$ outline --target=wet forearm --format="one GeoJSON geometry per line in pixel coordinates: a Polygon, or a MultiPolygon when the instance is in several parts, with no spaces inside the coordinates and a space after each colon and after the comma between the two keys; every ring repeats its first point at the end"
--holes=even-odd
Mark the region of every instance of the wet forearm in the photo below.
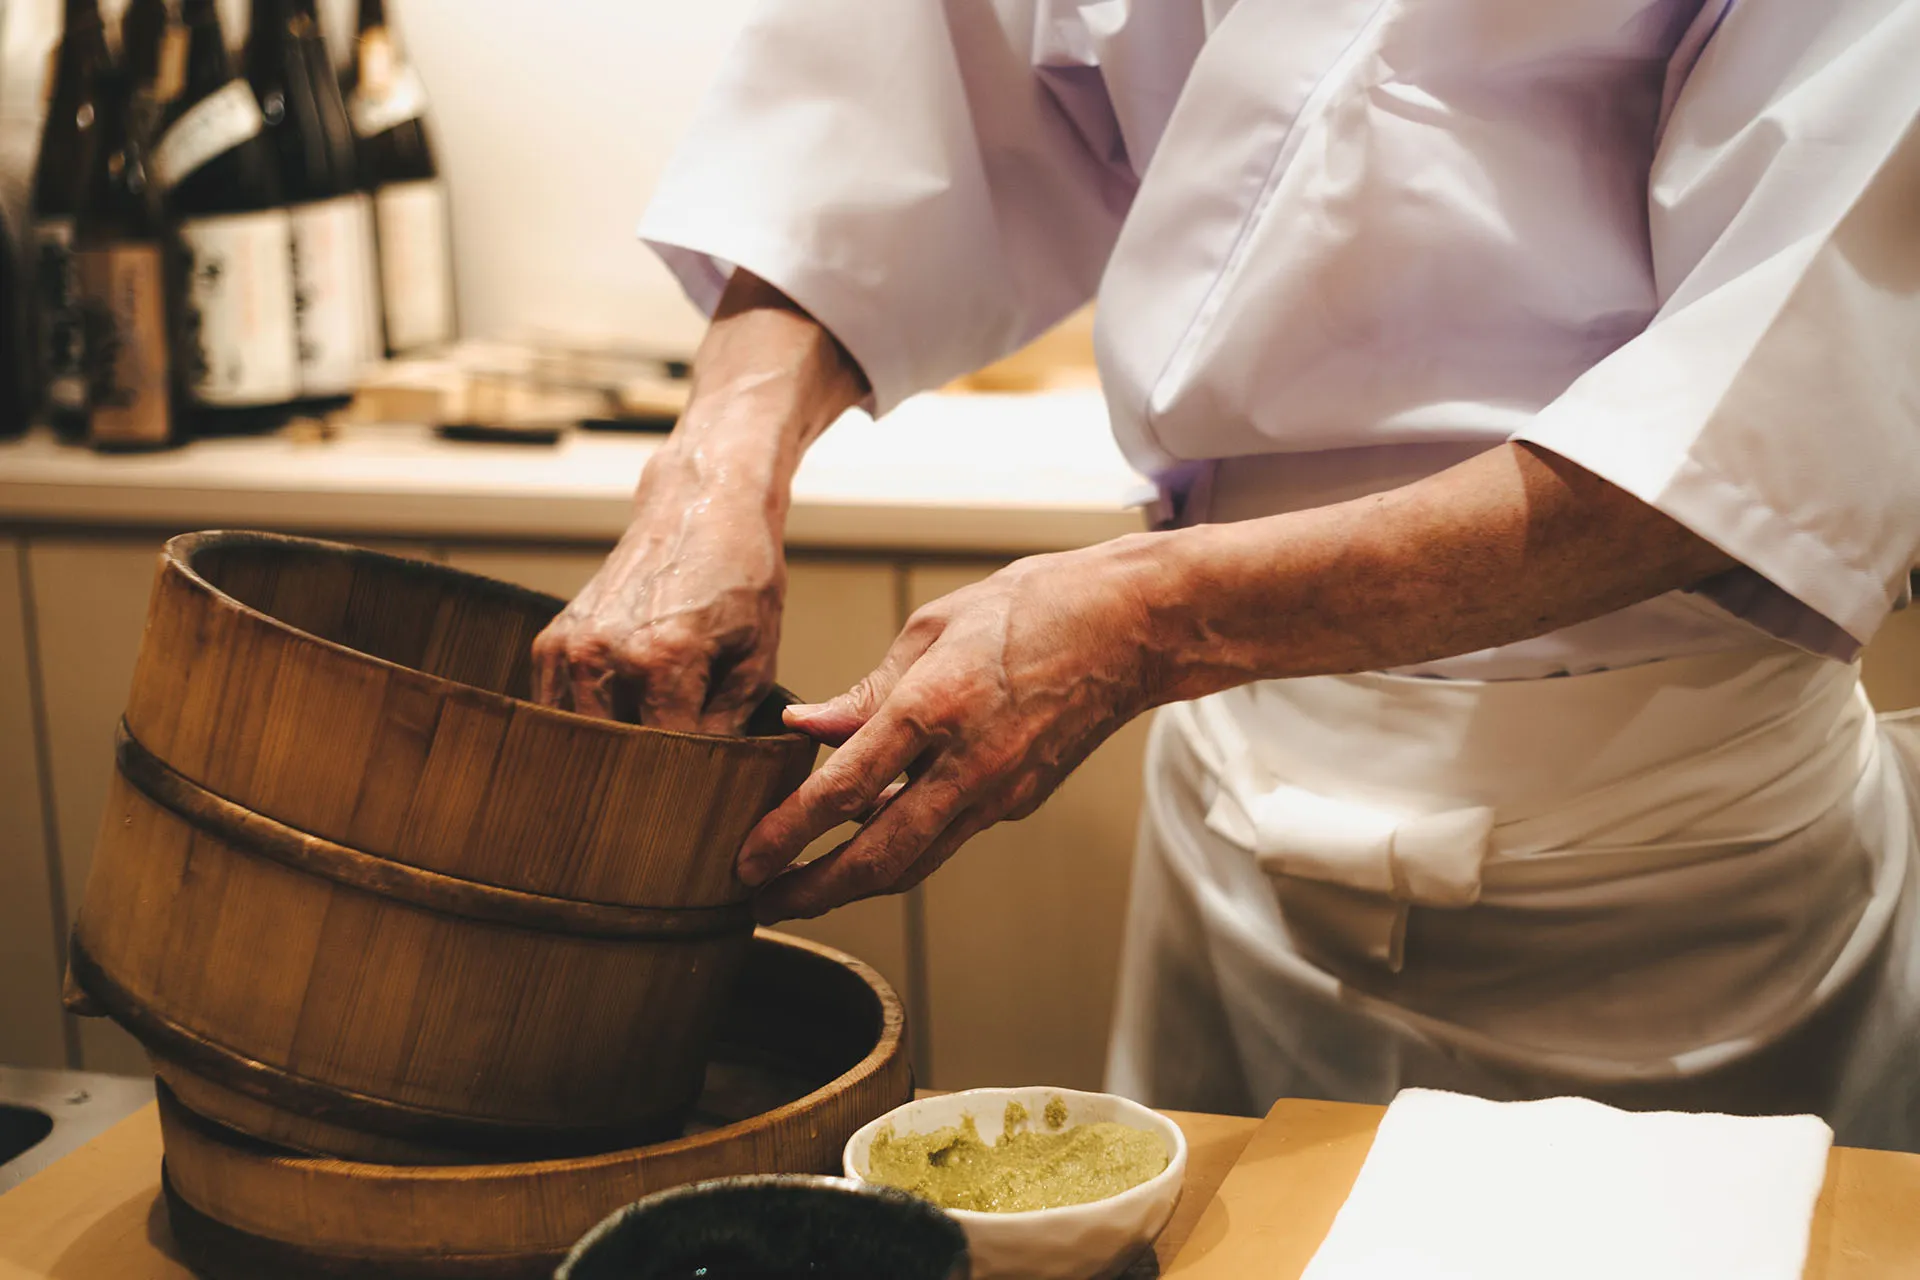
{"type": "Polygon", "coordinates": [[[743,271],[734,273],[696,356],[690,403],[661,454],[663,462],[692,471],[706,492],[762,502],[781,514],[786,508],[791,481],[804,449],[840,415],[867,395],[868,387],[859,366],[825,328],[774,287],[743,271]]]}

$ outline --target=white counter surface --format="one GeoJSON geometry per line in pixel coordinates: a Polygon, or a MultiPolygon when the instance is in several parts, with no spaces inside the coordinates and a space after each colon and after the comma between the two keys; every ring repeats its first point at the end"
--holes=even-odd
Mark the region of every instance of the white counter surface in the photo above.
{"type": "MultiPolygon", "coordinates": [[[[0,524],[170,528],[259,527],[351,535],[605,542],[624,530],[637,473],[661,437],[574,431],[555,446],[455,443],[414,425],[348,425],[328,442],[303,442],[282,436],[210,440],[156,455],[103,455],[60,445],[42,433],[0,446],[0,524]]],[[[788,541],[802,547],[950,552],[1015,553],[1083,545],[1144,527],[1138,504],[1147,488],[1114,447],[1097,393],[1074,391],[1026,395],[928,395],[910,401],[880,423],[851,412],[812,448],[796,478],[788,541]]]]}

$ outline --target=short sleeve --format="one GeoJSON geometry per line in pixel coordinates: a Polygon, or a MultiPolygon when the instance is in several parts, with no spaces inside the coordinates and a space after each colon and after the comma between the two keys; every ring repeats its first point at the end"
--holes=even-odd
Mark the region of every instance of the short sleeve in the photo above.
{"type": "Polygon", "coordinates": [[[1017,348],[1091,298],[1138,182],[1076,6],[1048,0],[770,0],[751,19],[660,184],[639,228],[699,306],[711,311],[732,268],[743,267],[782,289],[834,333],[864,367],[878,412],[1017,348]]]}
{"type": "Polygon", "coordinates": [[[1650,179],[1650,240],[1661,306],[1648,327],[1588,372],[1516,436],[1565,456],[1674,518],[1746,566],[1702,588],[1719,605],[1787,641],[1840,659],[1855,656],[1903,594],[1909,569],[1920,559],[1920,104],[1920,4],[1913,0],[1712,0],[1719,25],[1672,100],[1650,179]]]}

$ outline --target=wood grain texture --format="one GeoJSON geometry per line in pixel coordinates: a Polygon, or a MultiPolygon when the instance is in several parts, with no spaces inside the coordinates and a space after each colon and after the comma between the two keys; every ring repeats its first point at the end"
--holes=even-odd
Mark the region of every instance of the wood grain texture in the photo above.
{"type": "Polygon", "coordinates": [[[301,831],[238,806],[186,779],[132,738],[122,726],[116,745],[116,760],[121,775],[143,795],[205,833],[291,868],[380,896],[457,917],[580,936],[619,938],[701,937],[743,929],[751,918],[744,902],[699,908],[636,907],[557,898],[470,881],[379,858],[301,831]]]}
{"type": "Polygon", "coordinates": [[[234,803],[328,840],[432,871],[557,897],[645,906],[701,906],[745,899],[730,857],[754,822],[794,787],[812,764],[813,744],[778,729],[778,701],[765,706],[750,737],[670,733],[579,716],[527,703],[531,640],[561,606],[558,599],[437,566],[306,540],[260,535],[188,535],[163,557],[126,717],[130,733],[178,772],[234,803]]]}
{"type": "Polygon", "coordinates": [[[48,834],[42,804],[43,783],[29,678],[27,620],[22,566],[23,546],[18,539],[0,537],[0,1063],[45,1068],[66,1067],[65,1037],[58,1000],[60,939],[56,929],[48,834]]]}
{"type": "Polygon", "coordinates": [[[903,1012],[889,987],[868,966],[815,944],[762,932],[717,1041],[716,1066],[733,1065],[732,1083],[709,1085],[708,1096],[728,1095],[705,1120],[724,1124],[664,1144],[581,1159],[500,1165],[409,1167],[300,1157],[255,1144],[201,1120],[163,1095],[162,1118],[169,1174],[175,1192],[198,1212],[231,1230],[298,1248],[302,1256],[319,1260],[311,1271],[278,1274],[352,1274],[351,1267],[448,1276],[541,1275],[594,1221],[651,1190],[730,1173],[831,1171],[854,1128],[911,1097],[903,1012]],[[765,1091],[770,1070],[773,1078],[800,1081],[801,1096],[765,1091]]]}
{"type": "MultiPolygon", "coordinates": [[[[932,1086],[944,1089],[1041,1083],[1096,1090],[1102,1085],[1141,788],[1146,720],[1128,725],[1093,753],[1038,811],[1022,821],[1001,824],[977,836],[923,885],[931,1004],[932,1086]]],[[[986,576],[994,565],[915,568],[908,599],[914,608],[986,576]]]]}
{"type": "MultiPolygon", "coordinates": [[[[845,691],[877,665],[905,620],[898,606],[897,576],[905,571],[886,560],[790,555],[787,601],[778,654],[779,679],[800,698],[817,701],[845,691]]],[[[931,1008],[913,980],[906,899],[892,895],[853,903],[818,919],[784,923],[781,928],[854,954],[877,968],[901,994],[917,1027],[928,1020],[931,1008]]],[[[601,566],[608,548],[527,550],[518,548],[456,546],[448,549],[448,562],[456,567],[566,598],[575,595],[601,566]]],[[[825,834],[807,850],[808,857],[832,850],[855,830],[850,824],[825,834]]]]}
{"type": "MultiPolygon", "coordinates": [[[[573,1153],[592,1135],[619,1140],[669,1130],[697,1094],[706,1040],[751,933],[731,855],[748,826],[804,778],[815,749],[796,734],[733,738],[667,733],[571,715],[525,703],[531,639],[560,601],[433,565],[299,539],[218,533],[176,538],[161,556],[122,746],[76,931],[76,977],[152,1050],[234,1092],[317,1122],[302,1145],[317,1145],[342,1127],[475,1151],[573,1153]]],[[[258,1107],[220,1117],[244,1128],[258,1107]]],[[[291,1141],[286,1115],[272,1136],[291,1141]]],[[[777,727],[777,699],[761,718],[777,727]]]]}
{"type": "Polygon", "coordinates": [[[76,962],[80,984],[154,1051],[178,1058],[182,1043],[158,1034],[156,1022],[252,1066],[220,1077],[260,1100],[324,1121],[471,1146],[491,1141],[513,1150],[546,1135],[561,1150],[593,1127],[644,1130],[670,1124],[697,1092],[700,1056],[720,995],[738,971],[747,935],[743,930],[700,938],[603,938],[525,929],[418,907],[289,867],[193,826],[116,776],[74,944],[112,982],[109,988],[76,962]]]}
{"type": "MultiPolygon", "coordinates": [[[[191,1280],[160,1198],[161,1136],[157,1108],[150,1105],[89,1145],[0,1200],[0,1280],[191,1280]]],[[[1170,1261],[1259,1123],[1247,1118],[1169,1112],[1187,1136],[1190,1153],[1185,1195],[1156,1247],[1162,1267],[1170,1261]]],[[[249,1273],[247,1280],[282,1274],[270,1270],[249,1273]]],[[[1137,1273],[1149,1278],[1156,1274],[1149,1265],[1137,1273]]]]}

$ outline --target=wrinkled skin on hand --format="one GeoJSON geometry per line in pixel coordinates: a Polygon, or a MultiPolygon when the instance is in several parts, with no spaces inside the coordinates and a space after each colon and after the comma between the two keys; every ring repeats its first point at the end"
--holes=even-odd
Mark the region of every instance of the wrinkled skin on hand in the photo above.
{"type": "Polygon", "coordinates": [[[600,571],[534,642],[535,698],[548,705],[670,729],[714,733],[737,733],[772,685],[787,576],[783,548],[763,504],[748,495],[736,495],[701,474],[699,461],[668,445],[648,462],[636,494],[636,518],[600,571]]]}
{"type": "Polygon", "coordinates": [[[940,866],[967,839],[995,822],[1032,813],[1092,750],[1152,701],[1153,664],[1147,639],[1148,613],[1132,586],[1132,563],[1148,553],[1146,539],[1123,539],[1102,546],[1023,560],[917,611],[878,668],[847,694],[821,705],[788,709],[787,723],[840,749],[750,835],[739,857],[740,876],[761,888],[755,908],[762,921],[817,915],[849,900],[911,888],[940,866]],[[855,837],[822,858],[782,873],[809,842],[843,821],[871,814],[855,837]]]}

